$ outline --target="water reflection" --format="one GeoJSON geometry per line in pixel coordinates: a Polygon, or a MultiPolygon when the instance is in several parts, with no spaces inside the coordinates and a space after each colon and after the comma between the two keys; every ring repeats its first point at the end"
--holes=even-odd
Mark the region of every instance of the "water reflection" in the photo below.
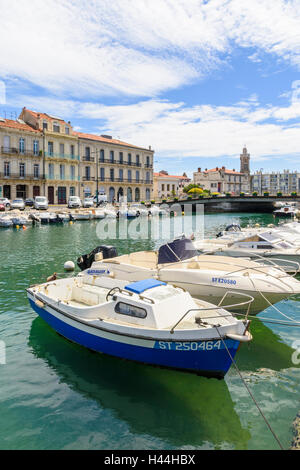
{"type": "Polygon", "coordinates": [[[211,445],[215,448],[228,447],[238,449],[245,449],[251,436],[248,430],[242,427],[226,384],[225,380],[208,379],[191,374],[145,366],[94,353],[72,343],[59,336],[38,317],[32,324],[29,340],[29,346],[36,357],[44,359],[48,366],[56,373],[60,380],[65,383],[72,389],[89,399],[96,400],[101,408],[110,409],[122,420],[126,421],[133,433],[151,435],[165,440],[175,447],[190,446],[195,447],[211,445]]]}

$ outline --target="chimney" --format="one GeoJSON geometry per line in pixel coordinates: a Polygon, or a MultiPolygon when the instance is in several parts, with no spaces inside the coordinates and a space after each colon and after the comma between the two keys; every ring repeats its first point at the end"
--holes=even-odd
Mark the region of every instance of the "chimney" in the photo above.
{"type": "Polygon", "coordinates": [[[198,168],[198,173],[202,172],[201,171],[201,168],[198,168]]]}
{"type": "Polygon", "coordinates": [[[222,166],[222,170],[225,170],[225,166],[222,166]]]}
{"type": "Polygon", "coordinates": [[[216,167],[216,171],[217,170],[220,168],[216,167]]]}
{"type": "Polygon", "coordinates": [[[151,150],[151,145],[149,145],[149,150],[151,150]]]}

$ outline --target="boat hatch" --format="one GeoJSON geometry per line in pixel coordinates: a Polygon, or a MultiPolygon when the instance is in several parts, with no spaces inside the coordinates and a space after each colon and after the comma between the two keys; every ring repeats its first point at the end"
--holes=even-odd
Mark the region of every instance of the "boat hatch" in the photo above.
{"type": "Polygon", "coordinates": [[[159,286],[166,285],[166,283],[155,279],[147,279],[139,281],[130,284],[126,286],[125,285],[125,289],[134,293],[139,294],[140,294],[149,289],[151,289],[159,286]]]}

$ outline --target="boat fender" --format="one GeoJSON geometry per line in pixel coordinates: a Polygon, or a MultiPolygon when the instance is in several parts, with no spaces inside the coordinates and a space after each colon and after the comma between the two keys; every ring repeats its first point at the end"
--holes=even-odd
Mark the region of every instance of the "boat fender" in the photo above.
{"type": "Polygon", "coordinates": [[[64,269],[67,271],[74,271],[75,267],[75,265],[73,261],[66,261],[64,264],[64,269]]]}
{"type": "Polygon", "coordinates": [[[35,303],[39,308],[44,308],[45,306],[45,304],[41,301],[37,299],[36,298],[35,303]]]}
{"type": "Polygon", "coordinates": [[[227,334],[226,335],[227,338],[235,340],[242,342],[248,342],[252,340],[252,336],[250,332],[248,331],[246,331],[244,335],[232,334],[229,333],[227,334]]]}

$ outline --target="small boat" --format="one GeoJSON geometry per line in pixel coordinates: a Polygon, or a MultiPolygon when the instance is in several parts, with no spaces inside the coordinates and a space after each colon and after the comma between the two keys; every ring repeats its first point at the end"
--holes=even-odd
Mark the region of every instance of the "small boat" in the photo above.
{"type": "Polygon", "coordinates": [[[51,216],[49,212],[44,212],[39,214],[39,217],[41,224],[48,224],[50,222],[50,218],[51,216]]]}
{"type": "Polygon", "coordinates": [[[105,214],[104,209],[95,209],[91,212],[93,212],[93,218],[96,219],[103,219],[105,218],[105,214]]]}
{"type": "Polygon", "coordinates": [[[21,215],[22,216],[13,216],[12,219],[11,218],[14,227],[19,226],[23,226],[32,225],[32,219],[29,218],[29,217],[21,215]]]}
{"type": "Polygon", "coordinates": [[[283,230],[272,228],[252,229],[242,231],[228,231],[220,232],[215,239],[205,239],[196,241],[195,246],[200,253],[227,256],[238,258],[249,258],[255,261],[265,262],[267,264],[271,263],[275,266],[282,268],[286,273],[295,274],[300,268],[300,247],[294,243],[292,237],[284,234],[283,230]]]}
{"type": "Polygon", "coordinates": [[[287,218],[288,217],[292,218],[296,216],[299,211],[298,210],[296,207],[289,205],[284,205],[284,206],[280,208],[273,211],[274,216],[277,217],[283,217],[287,218]]]}
{"type": "Polygon", "coordinates": [[[133,203],[135,204],[131,204],[130,209],[135,211],[136,212],[136,216],[141,217],[148,217],[149,213],[148,208],[147,210],[143,204],[133,203]]]}
{"type": "Polygon", "coordinates": [[[0,227],[4,228],[8,228],[13,227],[13,223],[12,218],[6,215],[4,215],[0,217],[0,227]]]}
{"type": "Polygon", "coordinates": [[[137,281],[152,277],[168,283],[184,288],[194,297],[218,304],[226,293],[231,303],[238,303],[238,296],[241,292],[254,297],[254,302],[250,305],[251,313],[255,314],[260,312],[269,306],[300,292],[300,281],[291,276],[271,263],[263,264],[247,259],[216,255],[200,255],[190,239],[180,238],[161,246],[158,251],[144,251],[127,254],[109,259],[97,260],[90,267],[97,269],[106,267],[116,279],[125,279],[131,281],[137,281]]]}
{"type": "MultiPolygon", "coordinates": [[[[252,339],[249,329],[250,322],[246,319],[238,320],[226,309],[201,300],[194,299],[184,290],[153,279],[146,279],[140,282],[131,283],[102,276],[97,277],[92,273],[77,277],[62,279],[31,287],[27,289],[28,298],[33,310],[61,335],[72,341],[92,350],[125,359],[152,365],[182,370],[207,376],[221,378],[225,376],[241,343],[248,342],[252,339]]],[[[245,310],[252,299],[247,296],[240,296],[245,310]]]]}
{"type": "Polygon", "coordinates": [[[74,220],[80,221],[87,220],[91,220],[92,218],[92,213],[91,211],[85,212],[87,211],[79,211],[72,214],[73,221],[74,220]]]}
{"type": "Polygon", "coordinates": [[[104,208],[105,217],[107,218],[111,218],[116,219],[117,217],[116,211],[113,206],[108,205],[107,204],[104,208]]]}

